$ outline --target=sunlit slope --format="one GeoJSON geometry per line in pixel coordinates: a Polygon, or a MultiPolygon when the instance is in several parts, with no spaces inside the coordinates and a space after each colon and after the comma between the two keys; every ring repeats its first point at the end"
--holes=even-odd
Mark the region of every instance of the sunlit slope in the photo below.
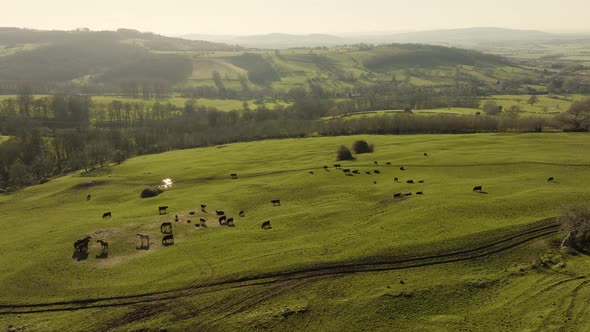
{"type": "Polygon", "coordinates": [[[212,281],[343,261],[362,261],[404,253],[439,250],[461,245],[465,235],[529,223],[558,214],[562,205],[574,202],[587,202],[590,196],[590,157],[583,152],[590,148],[590,137],[582,134],[533,134],[527,135],[460,135],[378,136],[314,138],[264,141],[173,152],[134,158],[119,166],[113,166],[109,173],[94,177],[68,176],[0,198],[0,224],[2,228],[0,253],[2,301],[38,301],[52,299],[133,294],[208,283],[212,281]],[[365,138],[376,146],[375,154],[361,155],[353,162],[342,162],[344,167],[361,170],[361,174],[350,177],[335,169],[323,170],[321,166],[334,164],[335,152],[340,144],[350,145],[358,138],[365,138]],[[73,242],[88,234],[94,236],[88,260],[78,262],[72,258],[73,242]],[[163,178],[171,178],[175,183],[172,188],[156,198],[142,199],[138,196],[145,187],[159,183],[163,178]],[[160,223],[169,220],[174,224],[175,246],[163,248],[161,244],[160,223]],[[236,220],[236,228],[218,226],[214,210],[223,210],[236,220]],[[95,239],[107,240],[111,246],[108,259],[95,259],[99,252],[95,239]],[[151,235],[150,251],[136,250],[138,232],[151,235]],[[200,216],[209,219],[207,229],[193,226],[200,216]],[[271,220],[273,229],[264,231],[259,227],[264,220],[271,220]],[[397,192],[415,194],[402,200],[391,198],[397,192]],[[169,215],[158,216],[158,206],[169,206],[169,215]],[[471,192],[475,185],[482,185],[486,195],[471,192]],[[201,203],[207,204],[208,215],[198,211],[201,203]],[[281,199],[282,206],[272,207],[271,199],[281,199]],[[408,179],[424,180],[423,184],[406,184],[408,179]],[[112,211],[112,219],[101,219],[102,213],[112,211]],[[367,170],[379,170],[381,174],[366,175],[367,170]],[[239,179],[231,180],[229,173],[238,173],[239,179]],[[240,210],[245,210],[245,218],[237,217],[240,210]],[[556,183],[547,183],[549,176],[555,177],[556,183]],[[415,196],[416,191],[424,191],[424,196],[415,196]],[[197,211],[196,216],[189,216],[188,211],[197,211]],[[172,221],[177,214],[182,222],[172,221]],[[396,176],[403,183],[393,183],[396,176]],[[399,171],[400,164],[408,170],[399,171]]]}

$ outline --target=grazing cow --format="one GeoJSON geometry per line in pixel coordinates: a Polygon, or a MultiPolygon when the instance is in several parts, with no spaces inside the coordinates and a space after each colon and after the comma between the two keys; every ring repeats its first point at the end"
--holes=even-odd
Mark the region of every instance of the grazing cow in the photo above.
{"type": "Polygon", "coordinates": [[[424,156],[427,157],[428,157],[428,155],[425,151],[424,156]]]}
{"type": "Polygon", "coordinates": [[[547,181],[550,182],[554,182],[554,177],[550,177],[550,179],[549,177],[547,181]]]}
{"type": "Polygon", "coordinates": [[[238,179],[238,175],[235,173],[234,173],[230,174],[230,175],[232,179],[238,179]]]}
{"type": "Polygon", "coordinates": [[[406,193],[405,196],[412,196],[412,193],[406,193]]]}
{"type": "Polygon", "coordinates": [[[394,179],[394,182],[399,182],[399,180],[396,176],[394,179]]]}
{"type": "Polygon", "coordinates": [[[189,219],[186,220],[187,224],[191,224],[191,220],[189,219]]]}
{"type": "Polygon", "coordinates": [[[281,204],[280,200],[278,199],[274,199],[276,200],[271,200],[271,202],[273,205],[274,206],[280,206],[281,204]]]}
{"type": "Polygon", "coordinates": [[[417,194],[415,195],[423,195],[423,191],[419,191],[415,193],[417,194]]]}
{"type": "Polygon", "coordinates": [[[352,173],[355,174],[360,174],[360,171],[358,170],[353,170],[352,173]]]}
{"type": "Polygon", "coordinates": [[[207,205],[203,204],[201,204],[201,208],[202,210],[206,209],[207,205]]]}
{"type": "Polygon", "coordinates": [[[162,244],[163,246],[167,246],[174,245],[174,239],[173,235],[169,234],[171,235],[165,235],[162,240],[162,244]]]}
{"type": "Polygon", "coordinates": [[[401,166],[400,169],[401,171],[405,171],[406,170],[404,166],[401,166]]]}
{"type": "Polygon", "coordinates": [[[140,249],[149,249],[149,235],[141,233],[138,233],[137,235],[140,239],[141,242],[140,249]],[[145,243],[144,245],[144,241],[145,239],[145,243]]]}
{"type": "Polygon", "coordinates": [[[175,215],[175,217],[174,221],[177,222],[179,221],[178,215],[175,215]]]}
{"type": "Polygon", "coordinates": [[[374,170],[373,173],[378,174],[380,174],[380,171],[378,170],[374,170]]]}
{"type": "Polygon", "coordinates": [[[367,175],[371,175],[371,171],[367,171],[365,172],[367,175]]]}
{"type": "Polygon", "coordinates": [[[473,189],[474,192],[481,192],[482,190],[482,186],[475,186],[473,189]]]}
{"type": "Polygon", "coordinates": [[[235,226],[234,222],[234,218],[228,218],[226,223],[228,227],[229,226],[231,227],[235,226]]]}
{"type": "Polygon", "coordinates": [[[204,218],[202,217],[199,219],[201,223],[206,223],[207,220],[204,218]]]}
{"type": "Polygon", "coordinates": [[[373,162],[375,163],[373,164],[378,165],[378,162],[376,161],[373,162]]]}
{"type": "Polygon", "coordinates": [[[351,173],[351,170],[349,169],[342,169],[343,172],[349,174],[347,173],[351,173]]]}
{"type": "Polygon", "coordinates": [[[333,166],[338,169],[342,168],[341,167],[341,164],[334,164],[333,166]]]}
{"type": "Polygon", "coordinates": [[[172,224],[169,222],[165,222],[161,224],[161,233],[166,234],[172,234],[172,224]]]}
{"type": "Polygon", "coordinates": [[[402,193],[397,193],[392,197],[397,198],[401,198],[402,197],[402,193]]]}
{"type": "Polygon", "coordinates": [[[225,224],[223,223],[227,220],[227,216],[224,215],[224,216],[219,217],[218,221],[220,225],[225,224]]]}
{"type": "Polygon", "coordinates": [[[112,213],[110,211],[108,212],[103,213],[102,217],[103,219],[109,217],[107,218],[111,218],[112,217],[112,213]]]}
{"type": "Polygon", "coordinates": [[[424,180],[419,180],[419,183],[424,183],[424,180]]]}
{"type": "Polygon", "coordinates": [[[95,241],[98,243],[100,243],[101,247],[102,254],[106,253],[108,250],[109,246],[108,242],[100,240],[95,241]]]}
{"type": "Polygon", "coordinates": [[[223,211],[217,211],[216,209],[216,214],[217,216],[221,216],[225,215],[225,212],[223,211]]]}
{"type": "Polygon", "coordinates": [[[308,171],[310,172],[308,173],[313,175],[315,173],[312,171],[308,171]]]}
{"type": "Polygon", "coordinates": [[[90,236],[88,236],[83,239],[75,241],[74,246],[75,251],[80,252],[84,251],[87,252],[88,250],[88,244],[90,240],[92,237],[90,236]]]}
{"type": "Polygon", "coordinates": [[[88,202],[90,199],[91,201],[91,196],[89,193],[86,198],[88,202]]]}
{"type": "Polygon", "coordinates": [[[189,211],[189,215],[195,215],[195,211],[191,211],[190,213],[189,211]]]}
{"type": "Polygon", "coordinates": [[[386,165],[391,165],[391,162],[386,162],[386,165]]]}
{"type": "Polygon", "coordinates": [[[245,213],[243,210],[239,212],[239,216],[243,218],[244,216],[245,218],[245,213]]]}
{"type": "Polygon", "coordinates": [[[374,184],[377,184],[377,181],[374,181],[374,184]]]}
{"type": "Polygon", "coordinates": [[[160,206],[158,207],[159,215],[166,214],[167,212],[168,206],[160,206]]]}
{"type": "Polygon", "coordinates": [[[410,184],[414,184],[414,181],[412,180],[408,180],[407,183],[410,184]]]}
{"type": "Polygon", "coordinates": [[[262,229],[268,229],[272,228],[270,220],[268,221],[264,221],[261,226],[262,229]]]}
{"type": "Polygon", "coordinates": [[[325,165],[322,167],[326,170],[328,170],[329,167],[326,165],[325,165]]]}

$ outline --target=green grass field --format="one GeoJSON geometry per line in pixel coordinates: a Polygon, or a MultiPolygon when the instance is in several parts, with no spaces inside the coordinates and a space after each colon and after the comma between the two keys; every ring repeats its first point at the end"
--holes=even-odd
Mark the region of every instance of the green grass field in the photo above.
{"type": "MultiPolygon", "coordinates": [[[[377,147],[374,154],[360,155],[355,162],[342,162],[343,166],[362,170],[362,175],[348,177],[332,168],[327,172],[320,167],[333,164],[337,147],[362,137],[312,138],[262,141],[136,157],[97,176],[70,175],[8,195],[0,195],[1,256],[0,304],[29,303],[138,294],[336,263],[359,262],[391,256],[457,248],[477,240],[477,233],[502,231],[560,214],[564,203],[586,203],[590,198],[590,156],[581,152],[590,149],[590,136],[583,134],[524,134],[516,135],[462,135],[362,136],[377,147]],[[139,191],[166,178],[174,180],[172,188],[156,198],[139,199],[139,191]],[[92,234],[89,259],[81,261],[72,260],[73,241],[92,234]],[[163,248],[159,226],[166,220],[173,223],[176,245],[163,248]],[[214,210],[223,210],[237,221],[234,228],[218,226],[214,210]],[[109,258],[97,260],[99,249],[96,238],[110,242],[109,258]],[[139,232],[151,235],[151,250],[137,250],[139,232]],[[425,195],[393,200],[392,194],[420,191],[425,195]],[[193,226],[200,216],[208,219],[207,229],[193,226]],[[273,229],[265,231],[259,229],[263,220],[271,220],[273,229]],[[158,216],[157,206],[169,205],[169,214],[158,216]],[[474,185],[483,185],[486,195],[471,192],[474,185]],[[405,184],[406,179],[424,180],[423,184],[405,184]],[[281,207],[272,207],[271,199],[282,199],[281,207]],[[198,212],[201,203],[206,203],[209,214],[198,212]],[[105,211],[112,211],[112,219],[100,218],[105,211]],[[364,171],[377,169],[381,174],[365,175],[364,171]],[[239,180],[231,180],[228,174],[238,172],[239,180]],[[546,183],[549,176],[557,177],[556,183],[546,183]],[[245,218],[237,217],[240,210],[245,210],[245,218]],[[401,172],[398,165],[405,165],[408,170],[401,172]],[[402,183],[393,183],[393,177],[399,177],[402,183]],[[181,222],[172,221],[177,214],[181,222]]],[[[240,321],[250,322],[247,329],[257,330],[267,317],[266,306],[279,308],[283,302],[293,306],[325,308],[305,316],[310,325],[331,330],[365,323],[349,311],[342,320],[329,320],[347,303],[361,311],[360,317],[377,317],[380,313],[360,309],[366,304],[371,308],[384,308],[386,302],[411,301],[403,292],[415,293],[415,313],[405,310],[407,316],[442,312],[432,323],[433,328],[453,329],[461,324],[461,307],[495,327],[497,322],[483,310],[497,310],[501,303],[510,304],[509,297],[495,305],[482,300],[485,296],[518,295],[531,279],[546,284],[549,277],[530,275],[502,284],[511,274],[510,262],[520,263],[523,252],[506,253],[507,260],[488,258],[495,263],[469,262],[414,270],[353,275],[332,281],[320,278],[309,285],[288,282],[299,291],[280,292],[262,300],[234,317],[215,313],[228,321],[211,323],[214,330],[239,329],[240,321]],[[467,299],[453,293],[464,284],[484,282],[482,278],[495,280],[492,289],[467,288],[467,299]],[[449,309],[443,302],[447,291],[459,305],[449,309]],[[466,303],[469,299],[485,304],[479,312],[466,303]],[[400,286],[397,279],[411,280],[411,286],[400,286]],[[431,309],[425,298],[435,301],[431,309]]],[[[170,324],[172,317],[160,311],[141,322],[125,318],[136,307],[122,307],[104,311],[84,310],[85,321],[72,320],[78,312],[0,317],[0,328],[13,324],[49,330],[105,329],[110,318],[121,321],[121,330],[144,327],[146,322],[170,324]]],[[[247,299],[246,290],[223,290],[207,295],[184,298],[178,310],[204,305],[204,301],[223,302],[225,297],[247,299]]],[[[185,317],[172,326],[182,329],[207,320],[185,317]]],[[[268,327],[273,330],[293,330],[297,324],[287,326],[279,322],[268,327]]],[[[397,327],[404,325],[400,317],[391,313],[397,327]]],[[[514,314],[533,315],[513,306],[514,314]]],[[[582,267],[589,265],[578,257],[582,267]]]]}

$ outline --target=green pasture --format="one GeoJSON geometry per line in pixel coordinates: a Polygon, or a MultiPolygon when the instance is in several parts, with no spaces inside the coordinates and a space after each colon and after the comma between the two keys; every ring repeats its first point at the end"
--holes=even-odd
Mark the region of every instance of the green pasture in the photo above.
{"type": "MultiPolygon", "coordinates": [[[[479,134],[473,135],[359,136],[271,140],[140,156],[96,174],[67,176],[11,194],[0,195],[0,241],[0,286],[3,290],[0,303],[28,303],[147,293],[266,273],[341,262],[358,262],[398,255],[455,248],[477,239],[477,233],[502,231],[560,214],[565,204],[586,203],[590,198],[590,157],[582,151],[590,149],[590,136],[583,134],[479,134]],[[336,149],[342,144],[350,145],[358,138],[375,144],[375,153],[357,156],[357,161],[340,162],[345,168],[360,169],[362,174],[349,177],[333,167],[336,149]],[[167,178],[174,180],[173,187],[156,198],[140,199],[140,191],[167,178]],[[74,240],[93,235],[89,258],[79,261],[72,258],[74,240]],[[173,222],[175,246],[161,246],[160,223],[173,222]],[[235,219],[235,227],[218,226],[214,210],[222,210],[235,219]],[[111,247],[107,259],[98,259],[97,239],[108,241],[111,247]],[[138,250],[137,232],[151,235],[150,250],[138,250]],[[208,228],[193,226],[200,217],[206,217],[208,228]],[[415,193],[411,197],[393,200],[393,193],[415,193]],[[170,206],[167,215],[158,216],[158,206],[170,206]],[[475,185],[482,185],[487,195],[471,192],[475,185]],[[260,224],[270,219],[273,229],[261,230],[260,224]],[[423,184],[406,184],[407,179],[424,180],[423,184]],[[101,219],[103,213],[111,210],[113,218],[101,219]],[[207,213],[199,212],[199,204],[207,204],[207,213]],[[281,206],[272,206],[271,199],[281,199],[281,206]],[[556,178],[555,184],[546,182],[551,175],[556,178]],[[228,174],[237,173],[239,178],[233,181],[228,174]],[[245,210],[245,218],[238,217],[239,210],[245,210]],[[378,169],[381,174],[364,174],[378,169]]],[[[454,329],[460,322],[462,308],[474,314],[469,320],[498,324],[498,320],[487,315],[500,309],[483,298],[509,296],[501,303],[527,303],[518,287],[528,283],[520,278],[501,293],[484,282],[492,277],[492,286],[520,270],[510,262],[493,258],[493,264],[469,263],[420,270],[343,277],[335,281],[321,281],[251,304],[259,309],[211,323],[210,330],[238,329],[245,322],[244,330],[257,330],[262,322],[268,322],[270,330],[285,330],[286,321],[274,326],[270,321],[284,306],[312,308],[314,320],[303,316],[310,328],[345,329],[344,323],[359,327],[369,324],[382,331],[389,324],[365,320],[379,315],[378,308],[388,305],[402,310],[403,303],[413,297],[414,311],[403,310],[404,314],[386,314],[398,327],[410,323],[400,318],[419,319],[421,313],[433,320],[433,329],[454,329]],[[348,312],[342,320],[329,319],[341,311],[348,312]],[[362,311],[357,321],[346,308],[362,311]],[[467,298],[445,295],[465,291],[467,298]],[[483,304],[479,312],[470,307],[474,302],[483,304]],[[445,300],[454,301],[458,307],[449,307],[445,300]],[[411,282],[408,286],[399,285],[399,279],[411,282]],[[477,293],[481,283],[485,293],[477,293]]],[[[191,327],[191,319],[208,320],[201,316],[176,320],[167,314],[187,306],[242,301],[267,292],[229,290],[165,304],[154,314],[135,321],[122,319],[136,310],[132,307],[82,311],[87,320],[72,320],[74,313],[62,313],[0,317],[0,326],[17,323],[48,330],[64,329],[77,330],[103,328],[111,318],[126,329],[173,324],[180,329],[191,327]]],[[[546,285],[546,278],[532,275],[526,278],[546,285]]],[[[286,330],[295,330],[300,324],[293,320],[286,330]]],[[[513,314],[526,314],[513,307],[513,314]]]]}

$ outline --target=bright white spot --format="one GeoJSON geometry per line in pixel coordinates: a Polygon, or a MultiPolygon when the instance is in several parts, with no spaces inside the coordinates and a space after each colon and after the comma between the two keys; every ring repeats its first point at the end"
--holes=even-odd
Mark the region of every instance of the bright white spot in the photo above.
{"type": "Polygon", "coordinates": [[[172,186],[173,182],[172,180],[168,178],[169,179],[164,179],[160,182],[162,183],[160,187],[163,189],[168,189],[172,186]]]}

